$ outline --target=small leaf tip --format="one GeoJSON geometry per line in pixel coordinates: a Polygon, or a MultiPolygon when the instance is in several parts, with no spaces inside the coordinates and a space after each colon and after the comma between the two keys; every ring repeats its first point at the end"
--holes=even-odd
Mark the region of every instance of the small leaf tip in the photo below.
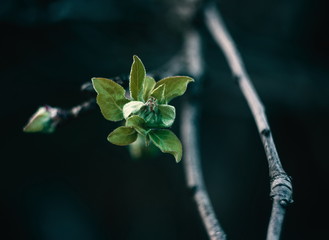
{"type": "Polygon", "coordinates": [[[135,62],[136,59],[140,60],[140,59],[137,55],[133,55],[133,59],[135,62]]]}
{"type": "Polygon", "coordinates": [[[191,77],[187,76],[183,76],[186,77],[189,81],[190,82],[194,82],[195,80],[191,77]]]}

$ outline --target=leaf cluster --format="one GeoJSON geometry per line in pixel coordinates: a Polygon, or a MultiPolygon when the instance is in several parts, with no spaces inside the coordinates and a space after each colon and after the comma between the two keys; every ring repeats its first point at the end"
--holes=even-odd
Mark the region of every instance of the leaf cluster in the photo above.
{"type": "Polygon", "coordinates": [[[137,56],[133,56],[133,61],[130,72],[129,81],[129,91],[127,91],[121,86],[112,80],[105,78],[92,78],[92,83],[97,95],[96,99],[104,118],[110,121],[118,121],[125,120],[125,125],[117,128],[109,134],[107,138],[109,142],[121,146],[125,146],[134,143],[140,134],[145,140],[147,145],[151,142],[163,152],[172,154],[178,163],[182,157],[182,144],[176,135],[169,129],[174,122],[176,116],[175,107],[170,105],[169,102],[176,97],[183,95],[187,88],[188,83],[193,82],[192,78],[185,76],[173,76],[164,78],[156,82],[152,77],[147,75],[145,68],[142,62],[137,56]]]}

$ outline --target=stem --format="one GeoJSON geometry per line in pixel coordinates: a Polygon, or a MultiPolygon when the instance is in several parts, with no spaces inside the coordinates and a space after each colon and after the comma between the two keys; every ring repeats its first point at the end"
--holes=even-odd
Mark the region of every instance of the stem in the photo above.
{"type": "Polygon", "coordinates": [[[184,150],[184,158],[183,160],[187,184],[188,188],[192,191],[194,201],[195,201],[202,221],[206,229],[208,235],[211,240],[225,240],[226,236],[217,219],[204,183],[199,152],[198,136],[199,132],[198,124],[199,108],[197,101],[193,101],[193,99],[197,99],[198,95],[201,91],[202,85],[201,87],[202,76],[204,72],[203,57],[201,47],[201,41],[199,33],[192,29],[190,29],[185,32],[183,49],[166,64],[162,67],[153,72],[160,77],[165,77],[169,75],[183,74],[187,74],[197,79],[197,81],[192,85],[193,89],[190,89],[188,97],[184,98],[181,115],[181,133],[184,150]]]}
{"type": "Polygon", "coordinates": [[[267,239],[270,240],[279,240],[285,213],[285,207],[290,203],[292,203],[292,185],[289,177],[284,170],[281,164],[272,136],[263,105],[258,96],[245,69],[243,62],[237,49],[224,24],[218,11],[213,4],[205,8],[205,21],[208,28],[214,39],[222,50],[228,62],[230,68],[234,77],[237,81],[240,88],[250,108],[255,121],[266,153],[269,169],[271,197],[273,201],[273,206],[268,228],[267,239]]]}
{"type": "Polygon", "coordinates": [[[97,106],[95,98],[91,98],[91,99],[78,105],[71,108],[72,109],[53,108],[56,110],[56,114],[53,118],[54,123],[56,126],[61,126],[69,122],[74,119],[76,119],[89,112],[95,109],[96,109],[97,106]]]}
{"type": "MultiPolygon", "coordinates": [[[[198,144],[199,134],[198,124],[199,108],[196,100],[194,103],[192,99],[187,97],[183,103],[181,115],[181,132],[184,149],[184,165],[188,188],[192,190],[193,197],[202,220],[208,235],[211,240],[225,240],[226,236],[218,221],[206,189],[203,178],[199,148],[199,142],[198,144]]],[[[201,81],[204,70],[203,71],[203,66],[201,50],[201,40],[199,34],[191,29],[185,36],[185,64],[187,73],[198,79],[194,85],[194,91],[191,93],[196,95],[200,92],[201,86],[201,81]]]]}
{"type": "MultiPolygon", "coordinates": [[[[92,81],[90,81],[85,83],[80,87],[81,91],[89,95],[90,99],[89,100],[82,103],[69,109],[64,109],[57,107],[52,107],[48,106],[52,111],[54,113],[52,117],[51,116],[52,124],[55,128],[56,127],[64,125],[74,119],[76,119],[85,114],[97,108],[96,99],[96,93],[91,82],[92,81]]],[[[129,75],[125,74],[121,74],[121,75],[110,78],[114,81],[122,86],[126,88],[128,87],[129,77],[129,75]]]]}
{"type": "Polygon", "coordinates": [[[204,225],[207,231],[208,235],[211,240],[225,240],[226,236],[219,223],[217,219],[211,203],[204,183],[200,161],[199,147],[198,140],[198,126],[197,122],[198,116],[198,107],[190,101],[186,100],[183,105],[181,115],[182,120],[181,123],[182,128],[181,132],[185,155],[184,160],[184,164],[186,175],[188,188],[192,190],[193,197],[197,205],[198,210],[202,219],[204,225]]]}
{"type": "Polygon", "coordinates": [[[95,98],[91,98],[91,99],[67,110],[61,109],[59,109],[59,117],[65,121],[77,118],[83,114],[95,109],[97,105],[96,106],[96,102],[95,98]]]}

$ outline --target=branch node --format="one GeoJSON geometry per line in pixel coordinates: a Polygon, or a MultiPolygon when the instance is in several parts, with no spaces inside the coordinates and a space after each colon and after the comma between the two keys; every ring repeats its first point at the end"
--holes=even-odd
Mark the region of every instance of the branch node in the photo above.
{"type": "Polygon", "coordinates": [[[263,135],[266,137],[269,137],[271,133],[271,130],[268,128],[266,128],[262,130],[261,133],[263,135]]]}
{"type": "Polygon", "coordinates": [[[239,83],[242,77],[239,75],[233,75],[233,80],[235,84],[239,85],[239,83]]]}
{"type": "Polygon", "coordinates": [[[281,200],[279,201],[281,202],[279,202],[282,207],[284,207],[288,206],[289,203],[285,200],[283,199],[281,200]]]}
{"type": "Polygon", "coordinates": [[[288,175],[284,174],[286,173],[281,173],[271,179],[271,191],[270,196],[272,199],[277,198],[280,204],[281,205],[285,207],[289,204],[293,202],[292,195],[292,185],[291,180],[288,175]]]}
{"type": "Polygon", "coordinates": [[[192,197],[199,191],[199,187],[197,185],[193,185],[195,186],[192,186],[188,188],[189,192],[192,197]]]}

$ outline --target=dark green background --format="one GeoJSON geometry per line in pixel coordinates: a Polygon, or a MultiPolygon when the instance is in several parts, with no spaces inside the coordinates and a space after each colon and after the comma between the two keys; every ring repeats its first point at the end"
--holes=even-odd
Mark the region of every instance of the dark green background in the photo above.
{"type": "MultiPolygon", "coordinates": [[[[181,48],[180,20],[171,15],[171,1],[159,0],[138,1],[70,0],[0,0],[1,150],[0,185],[0,239],[13,240],[52,240],[167,239],[208,239],[186,187],[182,162],[176,165],[172,156],[163,154],[153,159],[131,160],[126,148],[112,145],[106,141],[107,134],[115,128],[117,124],[106,121],[97,110],[81,119],[64,126],[52,135],[24,134],[21,129],[34,111],[43,104],[68,108],[88,99],[79,91],[80,85],[96,76],[109,77],[128,72],[132,61],[132,55],[137,53],[149,71],[163,64],[181,48]]],[[[298,0],[223,0],[217,1],[228,27],[240,50],[248,71],[261,98],[265,105],[275,141],[285,170],[293,177],[295,203],[288,209],[281,239],[322,239],[327,235],[329,158],[327,153],[329,128],[328,36],[328,19],[326,1],[298,0]]],[[[204,91],[200,99],[202,110],[200,135],[205,181],[217,215],[230,240],[249,239],[265,239],[266,229],[271,207],[267,163],[254,121],[238,87],[233,83],[229,69],[222,54],[199,19],[198,26],[202,33],[206,65],[204,91]]],[[[174,103],[179,110],[180,102],[178,98],[174,103]]],[[[177,121],[173,129],[179,133],[177,121]]]]}

